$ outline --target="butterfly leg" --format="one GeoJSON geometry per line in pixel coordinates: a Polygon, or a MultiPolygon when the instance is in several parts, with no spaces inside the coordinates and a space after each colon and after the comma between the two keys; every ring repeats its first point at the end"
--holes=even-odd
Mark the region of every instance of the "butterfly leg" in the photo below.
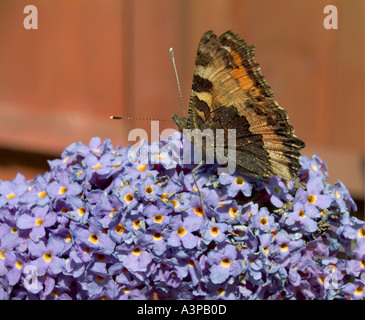
{"type": "Polygon", "coordinates": [[[204,204],[202,194],[199,188],[196,180],[195,173],[201,167],[205,164],[205,161],[203,160],[192,170],[192,174],[194,182],[200,197],[202,211],[204,216],[205,216],[204,204]]]}

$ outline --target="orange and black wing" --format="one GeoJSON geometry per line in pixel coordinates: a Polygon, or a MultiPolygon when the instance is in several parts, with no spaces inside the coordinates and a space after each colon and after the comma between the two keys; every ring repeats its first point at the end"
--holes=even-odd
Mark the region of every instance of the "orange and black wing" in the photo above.
{"type": "MultiPolygon", "coordinates": [[[[203,130],[207,128],[214,129],[224,129],[226,137],[228,129],[236,129],[236,160],[237,171],[242,174],[258,178],[267,178],[274,175],[290,180],[296,178],[299,167],[300,150],[304,147],[304,143],[294,135],[294,128],[290,125],[287,113],[273,98],[273,94],[254,59],[254,46],[248,46],[245,41],[231,31],[224,32],[219,38],[212,31],[208,31],[202,37],[198,47],[188,117],[186,126],[191,129],[197,128],[203,130]]],[[[228,146],[225,139],[224,153],[228,156],[228,146]]]]}

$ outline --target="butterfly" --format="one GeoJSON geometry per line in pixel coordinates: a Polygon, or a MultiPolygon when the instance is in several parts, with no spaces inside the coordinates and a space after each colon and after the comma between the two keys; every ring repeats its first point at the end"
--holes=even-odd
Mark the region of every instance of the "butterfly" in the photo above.
{"type": "MultiPolygon", "coordinates": [[[[222,129],[226,138],[229,130],[236,130],[236,169],[239,174],[260,179],[265,179],[275,175],[288,180],[296,179],[300,163],[299,165],[300,150],[305,146],[304,142],[295,136],[293,126],[289,123],[288,114],[273,98],[273,93],[262,74],[258,64],[254,59],[255,46],[250,46],[238,35],[229,30],[218,37],[213,31],[207,31],[202,37],[198,46],[196,59],[188,115],[185,119],[175,115],[171,116],[181,132],[185,129],[213,130],[222,129]]],[[[223,148],[225,155],[229,154],[229,146],[225,138],[223,148]]]]}

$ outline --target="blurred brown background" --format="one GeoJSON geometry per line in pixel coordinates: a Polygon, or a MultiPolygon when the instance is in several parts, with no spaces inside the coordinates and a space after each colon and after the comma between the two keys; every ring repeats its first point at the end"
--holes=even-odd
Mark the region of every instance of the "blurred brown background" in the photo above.
{"type": "MultiPolygon", "coordinates": [[[[363,218],[364,182],[364,0],[347,1],[313,0],[297,1],[285,0],[55,0],[0,0],[0,180],[12,180],[19,171],[29,179],[48,170],[47,159],[58,157],[64,148],[73,142],[82,141],[87,145],[91,137],[111,138],[114,146],[121,141],[125,146],[130,129],[137,127],[150,131],[150,122],[133,120],[114,121],[109,119],[110,115],[167,119],[173,114],[183,115],[169,52],[170,46],[174,49],[185,105],[188,106],[196,50],[201,34],[212,28],[218,35],[231,28],[250,44],[256,44],[256,58],[280,105],[287,110],[298,135],[308,145],[302,153],[311,156],[315,151],[328,165],[332,183],[339,179],[344,182],[359,205],[359,217],[363,218]],[[326,30],[322,24],[326,16],[322,9],[330,3],[338,8],[338,30],[326,30]],[[24,7],[30,4],[38,8],[38,30],[24,29],[24,7]]],[[[160,129],[175,128],[174,124],[160,123],[160,129]]]]}

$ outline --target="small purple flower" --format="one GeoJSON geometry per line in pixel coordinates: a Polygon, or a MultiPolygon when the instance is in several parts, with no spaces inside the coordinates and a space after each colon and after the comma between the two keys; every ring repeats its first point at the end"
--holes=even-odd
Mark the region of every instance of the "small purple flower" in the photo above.
{"type": "Polygon", "coordinates": [[[148,266],[152,260],[151,253],[149,252],[141,246],[133,244],[128,245],[124,244],[120,244],[115,250],[120,259],[122,258],[123,262],[123,266],[131,272],[133,273],[138,272],[146,272],[148,266]]]}
{"type": "Polygon", "coordinates": [[[361,273],[365,274],[365,242],[360,242],[360,244],[353,252],[356,259],[354,259],[346,261],[346,272],[350,275],[352,275],[356,277],[359,277],[361,273]]]}
{"type": "Polygon", "coordinates": [[[131,164],[137,164],[135,163],[142,164],[148,164],[150,147],[147,142],[146,139],[142,139],[139,143],[138,146],[134,145],[129,148],[127,156],[128,160],[131,164]]]}
{"type": "Polygon", "coordinates": [[[191,282],[194,286],[201,282],[203,275],[206,271],[206,257],[207,256],[203,255],[197,259],[193,257],[191,257],[188,261],[188,272],[191,279],[191,282]]]}
{"type": "Polygon", "coordinates": [[[192,195],[190,193],[186,192],[181,192],[183,193],[174,194],[173,196],[169,197],[165,204],[169,205],[172,208],[174,212],[180,212],[187,211],[190,207],[190,199],[192,195]]]}
{"type": "MultiPolygon", "coordinates": [[[[241,215],[241,206],[237,204],[238,203],[234,200],[230,200],[220,199],[222,200],[218,202],[218,204],[214,209],[214,210],[217,214],[216,219],[220,222],[227,222],[227,223],[231,222],[233,223],[239,220],[239,219],[243,221],[243,215],[241,215]]],[[[251,218],[246,216],[248,220],[244,221],[246,222],[251,218]]]]}
{"type": "Polygon", "coordinates": [[[177,164],[181,164],[181,155],[183,152],[183,148],[181,138],[181,134],[178,130],[169,135],[167,140],[160,139],[163,141],[160,145],[160,151],[159,149],[160,154],[159,161],[165,169],[171,169],[176,168],[177,164]]]}
{"type": "Polygon", "coordinates": [[[128,285],[124,285],[119,288],[118,296],[114,299],[123,300],[144,300],[151,299],[152,294],[152,290],[150,286],[142,285],[144,286],[135,287],[128,285]]]}
{"type": "MultiPolygon", "coordinates": [[[[266,260],[261,259],[260,255],[252,257],[249,261],[246,262],[246,266],[248,262],[247,271],[247,277],[249,278],[250,282],[254,284],[255,285],[261,286],[264,284],[263,275],[265,270],[265,266],[263,262],[266,260]]],[[[278,268],[274,269],[277,270],[278,268]]]]}
{"type": "Polygon", "coordinates": [[[78,278],[83,275],[86,269],[86,268],[92,260],[92,256],[90,253],[90,248],[84,245],[78,246],[80,245],[77,245],[73,248],[72,248],[69,254],[69,259],[66,260],[65,265],[65,270],[68,274],[73,276],[74,278],[78,278]]]}
{"type": "Polygon", "coordinates": [[[154,164],[149,164],[149,160],[150,146],[145,139],[142,139],[138,146],[133,146],[128,149],[127,156],[128,162],[132,165],[129,169],[128,174],[133,180],[139,178],[144,179],[146,175],[150,174],[154,177],[158,172],[154,170],[154,164]]]}
{"type": "Polygon", "coordinates": [[[90,206],[88,202],[84,202],[81,198],[76,196],[71,195],[66,197],[66,199],[67,205],[71,207],[70,210],[66,210],[68,211],[64,213],[64,216],[73,220],[76,221],[80,222],[84,224],[87,220],[89,216],[90,210],[90,206]]]}
{"type": "Polygon", "coordinates": [[[157,197],[160,193],[160,187],[155,182],[153,178],[147,175],[143,182],[139,185],[139,195],[147,201],[151,201],[151,202],[155,201],[157,197]]]}
{"type": "Polygon", "coordinates": [[[66,172],[62,172],[64,173],[60,173],[56,176],[57,180],[52,182],[47,186],[46,191],[49,196],[56,199],[64,198],[69,195],[76,195],[81,194],[82,190],[81,186],[77,183],[71,182],[68,177],[66,172]]]}
{"type": "MultiPolygon", "coordinates": [[[[194,194],[193,193],[190,199],[189,207],[187,208],[186,213],[189,215],[196,215],[200,217],[203,217],[203,212],[201,200],[199,196],[200,195],[194,194]]],[[[203,201],[206,215],[211,215],[211,211],[209,207],[205,201],[204,203],[205,194],[203,193],[203,201]]],[[[201,192],[205,192],[202,190],[201,190],[201,192]]]]}
{"type": "MultiPolygon", "coordinates": [[[[135,235],[140,236],[141,236],[145,233],[146,229],[145,217],[142,214],[133,212],[125,216],[124,224],[126,229],[135,235]]],[[[127,239],[123,240],[127,242],[127,239]]]]}
{"type": "Polygon", "coordinates": [[[271,233],[262,233],[258,235],[259,241],[260,252],[262,252],[265,256],[269,256],[270,255],[272,250],[274,248],[274,244],[273,246],[272,242],[274,235],[271,233]]]}
{"type": "Polygon", "coordinates": [[[8,268],[6,266],[5,261],[6,263],[6,258],[4,254],[9,251],[3,249],[2,251],[1,249],[0,256],[0,277],[4,276],[8,271],[8,268]]]}
{"type": "Polygon", "coordinates": [[[82,144],[78,144],[78,143],[70,145],[70,147],[66,148],[69,154],[73,154],[76,151],[84,156],[91,154],[99,156],[112,150],[112,147],[110,139],[106,139],[103,143],[100,138],[101,137],[92,137],[90,141],[88,146],[82,144]]]}
{"type": "Polygon", "coordinates": [[[295,202],[293,207],[293,211],[288,213],[287,215],[283,217],[286,225],[290,226],[294,231],[299,230],[299,231],[303,230],[305,232],[312,233],[316,231],[318,227],[316,222],[305,214],[305,211],[303,203],[299,202],[295,202]]]}
{"type": "Polygon", "coordinates": [[[229,233],[233,235],[233,238],[234,239],[230,239],[232,242],[238,244],[238,246],[242,245],[242,250],[240,251],[241,255],[245,257],[246,260],[246,256],[248,252],[252,253],[253,252],[257,252],[258,248],[260,233],[258,233],[250,228],[245,227],[247,226],[241,225],[236,225],[234,226],[233,227],[233,234],[232,234],[231,230],[229,233]]]}
{"type": "Polygon", "coordinates": [[[304,246],[304,242],[302,239],[294,240],[290,239],[290,237],[288,233],[284,231],[280,231],[275,237],[276,248],[275,251],[275,260],[280,263],[284,262],[287,258],[297,250],[298,250],[304,246]]]}
{"type": "Polygon", "coordinates": [[[365,281],[359,279],[355,279],[353,283],[348,283],[341,287],[341,292],[342,292],[349,298],[355,300],[364,300],[365,298],[365,281]]]}
{"type": "Polygon", "coordinates": [[[150,164],[147,164],[136,162],[129,168],[128,169],[128,175],[125,173],[131,180],[132,181],[138,180],[142,180],[147,176],[155,177],[158,175],[158,171],[154,169],[154,165],[150,164]]]}
{"type": "Polygon", "coordinates": [[[207,287],[208,293],[207,298],[210,300],[238,300],[239,296],[237,291],[239,291],[237,284],[227,284],[229,283],[220,284],[208,283],[207,287]]]}
{"type": "Polygon", "coordinates": [[[117,194],[119,198],[124,205],[124,209],[125,207],[127,212],[131,211],[134,207],[138,205],[138,201],[136,197],[135,191],[130,187],[126,186],[123,186],[120,191],[118,189],[118,194],[117,194]]]}
{"type": "Polygon", "coordinates": [[[44,176],[38,175],[34,178],[34,183],[29,186],[28,189],[29,192],[25,193],[20,200],[21,203],[29,204],[32,206],[38,205],[39,206],[43,206],[49,203],[50,199],[48,194],[47,194],[46,190],[48,183],[44,176]]]}
{"type": "Polygon", "coordinates": [[[72,165],[70,169],[71,173],[70,180],[76,182],[80,183],[84,183],[84,189],[90,189],[90,183],[86,178],[86,174],[87,174],[85,165],[82,163],[78,164],[72,165]],[[85,187],[88,186],[88,188],[85,187]]]}
{"type": "Polygon", "coordinates": [[[88,228],[80,226],[76,226],[73,232],[74,234],[76,243],[81,243],[89,247],[94,249],[100,253],[109,254],[114,251],[115,243],[110,237],[109,235],[104,233],[104,229],[100,223],[93,218],[88,219],[88,228]]]}
{"type": "Polygon", "coordinates": [[[240,222],[246,225],[249,224],[251,224],[252,220],[252,217],[258,213],[259,209],[259,207],[257,203],[249,202],[248,204],[244,205],[244,207],[242,209],[242,213],[240,217],[240,222]]]}
{"type": "Polygon", "coordinates": [[[311,218],[316,218],[320,217],[320,212],[318,208],[323,209],[328,208],[331,204],[332,200],[330,195],[325,195],[321,194],[323,187],[323,182],[321,178],[317,177],[313,177],[308,180],[307,186],[307,190],[299,188],[296,194],[297,201],[301,201],[304,205],[304,210],[306,214],[311,218]]]}
{"type": "Polygon", "coordinates": [[[28,191],[27,186],[26,184],[19,184],[14,182],[6,181],[1,181],[0,179],[0,207],[6,205],[12,207],[16,206],[18,202],[24,194],[28,191]]]}
{"type": "Polygon", "coordinates": [[[227,233],[226,232],[231,229],[231,226],[227,224],[223,223],[218,223],[210,221],[205,227],[205,231],[202,238],[205,243],[208,244],[213,240],[219,243],[223,242],[226,238],[227,237],[227,233]]]}
{"type": "Polygon", "coordinates": [[[174,171],[173,175],[170,177],[164,177],[164,179],[160,179],[158,183],[162,189],[161,199],[163,202],[167,202],[171,195],[182,192],[184,188],[181,181],[180,182],[179,177],[176,171],[174,171]]]}
{"type": "MultiPolygon", "coordinates": [[[[124,266],[123,262],[117,262],[110,266],[108,270],[109,275],[114,276],[115,276],[116,281],[118,284],[125,285],[132,287],[142,286],[145,282],[146,278],[145,279],[145,274],[142,272],[131,272],[124,266]]],[[[119,261],[121,261],[125,258],[126,254],[122,254],[119,256],[123,259],[119,259],[119,261]]],[[[118,248],[118,246],[116,251],[117,253],[118,248]]],[[[152,264],[151,262],[150,267],[152,264]]]]}
{"type": "Polygon", "coordinates": [[[74,280],[71,276],[60,274],[59,274],[56,279],[55,279],[48,277],[45,279],[44,283],[45,291],[44,289],[45,297],[42,299],[53,300],[70,300],[75,299],[75,293],[73,290],[74,280]],[[47,282],[48,279],[52,279],[54,281],[47,283],[47,282]]]}
{"type": "MultiPolygon", "coordinates": [[[[19,230],[16,226],[16,220],[11,221],[7,221],[7,223],[0,223],[0,249],[9,251],[15,248],[17,251],[22,252],[26,251],[27,247],[28,237],[28,231],[19,230]]],[[[0,214],[5,212],[0,210],[0,214]]]]}
{"type": "Polygon", "coordinates": [[[108,196],[102,194],[100,198],[95,205],[92,205],[92,215],[97,218],[98,221],[102,224],[103,228],[108,228],[109,225],[114,217],[118,216],[122,210],[123,204],[116,194],[112,194],[108,196]]]}
{"type": "Polygon", "coordinates": [[[164,149],[158,150],[151,154],[151,163],[155,163],[160,164],[166,169],[172,169],[176,168],[178,158],[175,158],[171,156],[171,151],[169,151],[169,148],[174,147],[170,145],[169,147],[164,149]]]}
{"type": "Polygon", "coordinates": [[[55,170],[59,167],[61,163],[73,162],[78,156],[82,154],[80,151],[82,149],[87,150],[89,153],[89,149],[81,142],[71,143],[68,147],[65,148],[61,154],[61,159],[58,159],[52,160],[48,162],[51,168],[55,170]],[[60,161],[55,161],[58,160],[60,161]]]}
{"type": "Polygon", "coordinates": [[[160,231],[164,229],[169,223],[171,218],[169,214],[172,210],[172,208],[168,206],[164,205],[160,202],[158,202],[157,205],[150,203],[143,208],[143,214],[146,218],[147,216],[146,222],[149,227],[150,231],[160,231]]]}
{"type": "Polygon", "coordinates": [[[256,214],[252,215],[252,219],[253,227],[265,232],[272,229],[275,220],[274,219],[270,214],[270,213],[266,207],[262,207],[256,214]]]}
{"type": "Polygon", "coordinates": [[[167,261],[164,263],[157,264],[156,269],[153,271],[152,278],[154,282],[160,283],[167,287],[176,288],[180,286],[183,279],[187,276],[188,272],[188,265],[183,263],[179,264],[176,258],[172,258],[171,261],[167,261]]]}
{"type": "Polygon", "coordinates": [[[110,165],[109,163],[110,168],[109,172],[109,176],[117,176],[120,172],[124,171],[125,166],[127,162],[127,160],[125,156],[121,155],[118,153],[113,153],[113,156],[110,160],[110,165]]]}
{"type": "Polygon", "coordinates": [[[144,234],[142,239],[141,241],[141,245],[146,248],[150,248],[150,251],[156,255],[159,256],[166,252],[167,248],[166,240],[168,236],[168,232],[166,231],[154,231],[156,232],[145,234],[144,234]]]}
{"type": "Polygon", "coordinates": [[[65,245],[63,239],[56,237],[50,237],[46,245],[42,240],[36,243],[31,240],[28,245],[28,249],[31,255],[36,259],[29,263],[37,268],[37,275],[41,276],[47,273],[50,273],[50,275],[56,275],[60,273],[64,269],[65,263],[64,259],[63,259],[58,256],[62,251],[65,245]]]}
{"type": "Polygon", "coordinates": [[[288,281],[295,287],[299,287],[302,280],[301,276],[297,269],[298,268],[292,267],[289,270],[288,277],[288,281]]]}
{"type": "Polygon", "coordinates": [[[111,154],[105,154],[100,157],[97,156],[93,154],[88,154],[85,159],[86,166],[88,169],[88,175],[89,173],[88,179],[91,179],[93,174],[97,174],[99,176],[104,176],[109,175],[112,169],[113,165],[111,163],[112,158],[113,160],[113,155],[111,154]]]}
{"type": "Polygon", "coordinates": [[[131,238],[131,231],[127,230],[125,224],[122,220],[122,216],[116,216],[116,217],[112,219],[108,227],[110,237],[115,243],[120,244],[126,241],[131,238]]]}
{"type": "Polygon", "coordinates": [[[314,154],[311,159],[306,156],[301,156],[299,160],[302,167],[299,171],[299,176],[307,175],[308,177],[308,174],[310,178],[314,177],[318,177],[322,179],[325,178],[329,178],[327,166],[317,154],[314,154]]]}
{"type": "Polygon", "coordinates": [[[356,240],[360,242],[365,242],[365,222],[360,220],[355,217],[351,217],[351,222],[339,228],[338,233],[342,233],[343,236],[348,239],[355,240],[356,240]]]}
{"type": "Polygon", "coordinates": [[[231,276],[236,276],[241,273],[242,268],[239,260],[237,260],[237,250],[236,246],[228,244],[220,246],[218,250],[213,250],[208,253],[208,262],[212,265],[210,269],[210,279],[214,284],[218,284],[222,283],[226,280],[231,276]]]}
{"type": "Polygon", "coordinates": [[[333,187],[332,194],[331,193],[333,199],[339,208],[342,213],[348,210],[349,211],[353,210],[356,211],[357,209],[356,203],[353,200],[350,195],[348,190],[344,184],[340,181],[337,181],[334,185],[333,187]]]}
{"type": "Polygon", "coordinates": [[[29,236],[33,241],[37,242],[44,237],[46,233],[45,228],[49,228],[55,224],[57,218],[55,213],[49,210],[49,206],[47,205],[43,207],[37,207],[32,210],[34,216],[29,215],[24,213],[17,218],[16,224],[19,229],[31,229],[29,236]]]}
{"type": "Polygon", "coordinates": [[[6,273],[6,277],[9,281],[9,285],[13,286],[18,283],[23,272],[24,267],[26,260],[25,256],[22,255],[18,252],[6,252],[2,255],[4,255],[6,259],[5,264],[8,268],[8,272],[6,273]]]}
{"type": "Polygon", "coordinates": [[[116,285],[114,281],[108,277],[105,277],[93,272],[89,271],[82,275],[79,279],[79,284],[84,291],[83,294],[87,293],[87,297],[90,299],[101,299],[106,293],[106,292],[110,293],[111,297],[109,298],[113,299],[114,297],[113,290],[115,294],[117,290],[116,285]]]}
{"type": "Polygon", "coordinates": [[[242,176],[233,176],[223,173],[222,173],[219,178],[220,183],[227,186],[227,192],[230,197],[235,197],[238,193],[240,191],[247,197],[251,196],[252,192],[252,184],[248,182],[246,178],[242,176]]]}
{"type": "Polygon", "coordinates": [[[288,182],[281,178],[275,176],[268,178],[268,183],[266,183],[266,179],[264,184],[262,184],[266,190],[267,193],[270,197],[270,201],[275,207],[280,208],[284,205],[284,201],[285,202],[293,200],[293,196],[289,193],[294,185],[294,181],[288,181],[288,182]]]}
{"type": "Polygon", "coordinates": [[[178,247],[181,245],[187,249],[192,249],[197,246],[200,238],[193,234],[192,233],[200,228],[202,222],[199,216],[189,216],[182,220],[180,216],[176,216],[171,219],[170,224],[172,230],[170,235],[167,241],[167,244],[172,247],[178,247]]]}
{"type": "MultiPolygon", "coordinates": [[[[182,172],[180,172],[179,177],[182,181],[184,184],[186,190],[191,191],[198,192],[198,190],[193,177],[192,172],[187,173],[189,174],[185,174],[182,172]]],[[[206,173],[202,173],[199,171],[195,173],[195,175],[196,179],[199,190],[202,192],[206,185],[209,181],[210,175],[206,173]]]]}

